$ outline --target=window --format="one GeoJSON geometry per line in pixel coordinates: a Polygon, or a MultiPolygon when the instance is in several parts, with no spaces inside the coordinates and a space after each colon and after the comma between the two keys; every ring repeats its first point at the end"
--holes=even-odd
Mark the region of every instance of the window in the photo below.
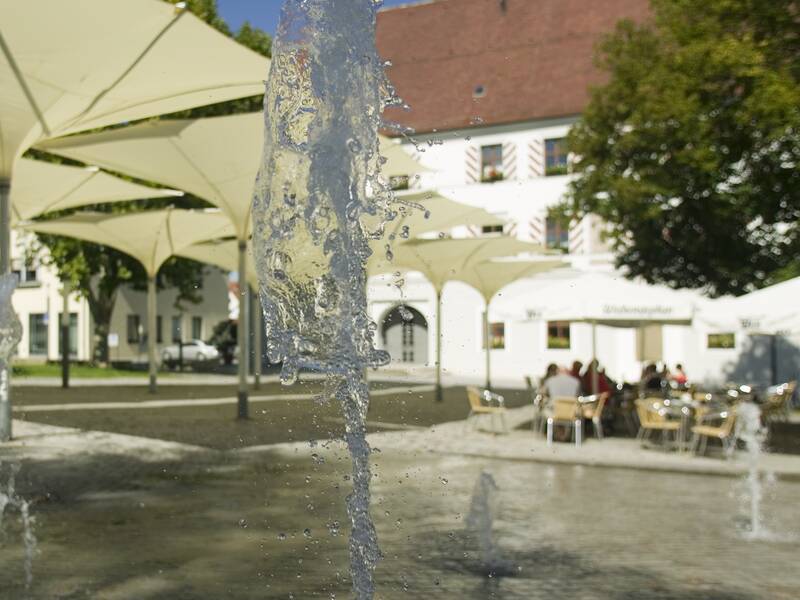
{"type": "Polygon", "coordinates": [[[481,182],[491,182],[498,181],[503,179],[502,145],[497,145],[481,146],[481,182]]]}
{"type": "Polygon", "coordinates": [[[707,335],[707,349],[730,349],[735,348],[735,333],[716,333],[707,335]]]}
{"type": "Polygon", "coordinates": [[[29,315],[29,353],[32,355],[47,355],[48,351],[48,315],[45,313],[35,313],[29,315]]]}
{"type": "Polygon", "coordinates": [[[547,349],[570,349],[570,323],[565,321],[553,321],[547,323],[547,349]]]}
{"type": "Polygon", "coordinates": [[[202,333],[202,326],[203,324],[202,317],[198,316],[193,316],[191,324],[192,338],[198,340],[203,339],[202,333]]]}
{"type": "MultiPolygon", "coordinates": [[[[78,352],[78,342],[77,338],[78,334],[78,317],[77,313],[69,313],[69,354],[72,356],[76,356],[78,352]]],[[[59,321],[58,350],[59,355],[61,355],[63,351],[61,332],[61,320],[64,313],[59,313],[58,317],[59,321]]]]}
{"type": "Polygon", "coordinates": [[[500,225],[490,225],[482,226],[482,234],[491,234],[498,233],[502,234],[504,231],[504,227],[501,223],[500,225]]]}
{"type": "Polygon", "coordinates": [[[138,314],[131,314],[127,316],[127,341],[129,344],[134,343],[138,343],[141,341],[140,318],[138,314]]]}
{"type": "Polygon", "coordinates": [[[554,216],[546,216],[546,240],[545,244],[547,249],[559,249],[564,251],[568,251],[569,245],[569,230],[568,223],[565,219],[554,216]]]}
{"type": "Polygon", "coordinates": [[[13,273],[16,277],[20,287],[26,287],[41,285],[37,278],[37,269],[25,266],[24,268],[13,270],[13,273]]]}
{"type": "Polygon", "coordinates": [[[157,315],[156,320],[156,342],[159,344],[163,343],[163,320],[161,315],[157,315]]]}
{"type": "Polygon", "coordinates": [[[409,190],[409,175],[397,175],[395,176],[391,176],[389,179],[390,188],[395,191],[409,190]]]}
{"type": "Polygon", "coordinates": [[[182,316],[173,316],[171,320],[171,339],[173,343],[177,343],[182,340],[181,329],[182,316]]]}
{"type": "Polygon", "coordinates": [[[568,173],[568,153],[566,147],[566,138],[559,138],[555,139],[549,139],[545,140],[545,176],[562,175],[568,173]]]}
{"type": "MultiPolygon", "coordinates": [[[[489,333],[490,349],[505,349],[505,324],[502,322],[493,322],[489,324],[489,333]]],[[[486,349],[486,343],[485,334],[484,332],[483,348],[486,349]]]]}

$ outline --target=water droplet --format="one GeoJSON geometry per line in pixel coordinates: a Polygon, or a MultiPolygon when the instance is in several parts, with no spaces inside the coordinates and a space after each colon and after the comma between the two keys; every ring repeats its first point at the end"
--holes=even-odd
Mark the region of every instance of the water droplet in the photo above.
{"type": "Polygon", "coordinates": [[[243,518],[239,520],[238,523],[241,528],[247,528],[248,526],[247,520],[243,518]]]}
{"type": "Polygon", "coordinates": [[[277,535],[277,539],[280,541],[284,541],[287,539],[287,535],[286,534],[281,532],[277,535]]]}

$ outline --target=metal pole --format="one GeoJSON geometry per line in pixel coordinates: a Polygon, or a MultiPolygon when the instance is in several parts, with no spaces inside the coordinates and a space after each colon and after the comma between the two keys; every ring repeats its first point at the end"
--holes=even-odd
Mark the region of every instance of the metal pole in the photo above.
{"type": "Polygon", "coordinates": [[[0,275],[4,275],[10,272],[11,259],[10,254],[10,179],[0,179],[0,275]]]}
{"type": "MultiPolygon", "coordinates": [[[[0,275],[7,275],[11,269],[10,244],[10,179],[0,179],[0,275]]],[[[10,356],[8,360],[0,360],[0,442],[10,441],[12,437],[11,383],[10,356]]]]}
{"type": "Polygon", "coordinates": [[[69,283],[64,283],[62,287],[62,311],[60,327],[61,341],[62,351],[61,358],[62,388],[69,388],[70,371],[70,324],[69,301],[69,283]]]}
{"type": "Polygon", "coordinates": [[[771,385],[776,385],[778,382],[778,350],[777,346],[778,342],[778,338],[777,334],[772,334],[771,336],[770,355],[771,385]]]}
{"type": "Polygon", "coordinates": [[[488,312],[489,304],[486,300],[486,306],[483,314],[484,320],[485,352],[485,386],[487,390],[491,390],[490,361],[490,348],[489,321],[488,312]]]}
{"type": "Polygon", "coordinates": [[[441,321],[442,307],[442,289],[436,288],[436,313],[435,317],[436,321],[436,371],[435,394],[435,399],[438,403],[443,401],[443,393],[441,379],[441,343],[442,335],[441,331],[442,327],[441,321]]]}
{"type": "Polygon", "coordinates": [[[148,276],[147,287],[147,319],[148,323],[147,328],[148,361],[149,369],[149,393],[153,394],[157,393],[157,371],[156,348],[156,279],[154,274],[148,276]]]}
{"type": "Polygon", "coordinates": [[[263,328],[258,296],[252,288],[250,289],[252,309],[251,315],[253,330],[254,366],[253,370],[254,380],[254,389],[260,389],[260,379],[262,367],[263,354],[262,345],[262,332],[263,328]]]}
{"type": "Polygon", "coordinates": [[[599,385],[599,361],[597,360],[596,337],[596,329],[597,325],[596,321],[592,321],[592,361],[593,366],[592,379],[592,388],[591,393],[596,395],[599,391],[598,389],[599,385]]]}
{"type": "Polygon", "coordinates": [[[246,350],[248,320],[247,319],[247,294],[246,271],[246,254],[247,244],[246,240],[238,240],[238,251],[239,303],[239,315],[237,327],[238,357],[238,390],[237,419],[248,419],[247,361],[248,357],[246,350]]]}

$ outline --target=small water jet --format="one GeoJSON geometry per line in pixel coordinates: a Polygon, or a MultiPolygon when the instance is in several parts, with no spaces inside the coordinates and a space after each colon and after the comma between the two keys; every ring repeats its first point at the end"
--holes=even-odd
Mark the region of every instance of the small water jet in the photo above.
{"type": "Polygon", "coordinates": [[[16,513],[21,530],[21,535],[24,552],[23,564],[25,577],[25,590],[29,589],[33,581],[33,563],[37,550],[37,541],[34,531],[35,518],[31,515],[29,502],[16,493],[16,477],[20,469],[19,464],[11,463],[5,470],[0,462],[0,542],[5,543],[8,536],[5,529],[6,515],[16,513]],[[4,478],[3,470],[8,471],[4,478]]]}
{"type": "Polygon", "coordinates": [[[382,108],[395,100],[375,48],[376,11],[380,3],[373,0],[287,0],[283,5],[265,96],[265,148],[253,200],[254,242],[270,361],[282,363],[281,382],[291,385],[302,368],[326,373],[326,396],[339,401],[345,420],[345,439],[352,458],[352,491],[346,503],[351,524],[350,555],[353,589],[357,599],[373,598],[373,571],[380,556],[370,512],[370,448],[365,439],[369,398],[365,368],[387,364],[388,354],[373,347],[375,325],[367,316],[365,263],[371,252],[368,240],[377,236],[367,232],[361,217],[388,215],[392,196],[380,175],[379,131],[382,108]]]}
{"type": "Polygon", "coordinates": [[[761,471],[761,458],[767,434],[767,430],[762,423],[760,407],[751,402],[742,402],[737,407],[736,438],[744,443],[747,455],[748,471],[744,479],[744,495],[747,501],[747,512],[748,522],[745,538],[756,540],[768,538],[772,535],[765,526],[762,511],[762,504],[764,492],[764,484],[761,471]]]}
{"type": "Polygon", "coordinates": [[[467,530],[471,537],[477,539],[481,558],[481,569],[488,577],[511,576],[517,573],[513,567],[503,556],[494,538],[494,517],[496,509],[496,492],[498,487],[492,475],[484,471],[479,476],[475,485],[466,522],[467,530]]]}

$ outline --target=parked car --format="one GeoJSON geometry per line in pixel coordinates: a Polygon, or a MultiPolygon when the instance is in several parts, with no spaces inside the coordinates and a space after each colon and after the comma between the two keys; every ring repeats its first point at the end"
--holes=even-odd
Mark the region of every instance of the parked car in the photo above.
{"type": "Polygon", "coordinates": [[[191,340],[182,344],[182,349],[176,344],[165,347],[162,351],[162,359],[163,363],[169,366],[173,366],[179,362],[182,353],[182,359],[185,364],[214,362],[219,360],[220,354],[216,347],[208,344],[201,340],[191,340]]]}

